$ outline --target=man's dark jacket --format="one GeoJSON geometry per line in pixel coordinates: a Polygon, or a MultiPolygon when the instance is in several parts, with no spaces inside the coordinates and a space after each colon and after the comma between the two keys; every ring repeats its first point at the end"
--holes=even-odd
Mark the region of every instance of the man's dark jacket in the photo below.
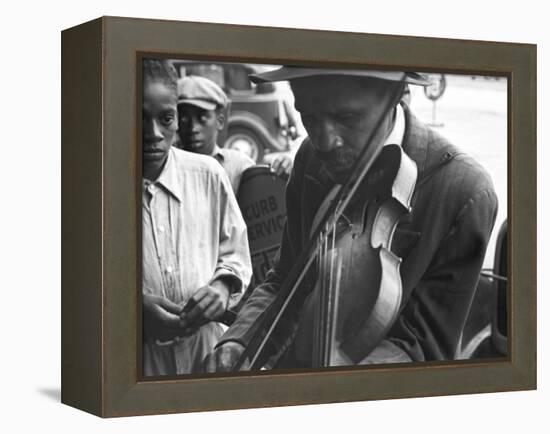
{"type": "MultiPolygon", "coordinates": [[[[497,212],[497,200],[490,177],[479,164],[415,118],[404,105],[406,127],[402,146],[404,151],[417,165],[418,177],[412,200],[412,211],[400,220],[393,239],[392,251],[403,260],[400,271],[403,285],[403,295],[400,314],[385,339],[403,350],[413,361],[453,359],[474,294],[485,253],[497,212]]],[[[246,346],[252,335],[254,322],[270,303],[308,240],[314,216],[319,206],[332,186],[307,139],[297,153],[293,170],[286,190],[287,222],[282,241],[279,262],[268,274],[265,282],[256,288],[240,312],[236,321],[223,336],[220,342],[237,341],[246,346]]],[[[295,302],[286,318],[286,323],[280,327],[271,342],[275,351],[288,344],[295,322],[300,320],[300,302],[295,302]]]]}

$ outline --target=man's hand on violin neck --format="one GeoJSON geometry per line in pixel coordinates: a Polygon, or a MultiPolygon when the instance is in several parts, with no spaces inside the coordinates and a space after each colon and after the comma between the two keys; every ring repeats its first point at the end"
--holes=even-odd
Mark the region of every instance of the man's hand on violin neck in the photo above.
{"type": "Polygon", "coordinates": [[[234,341],[230,341],[221,345],[206,357],[203,363],[205,372],[209,373],[218,372],[227,372],[232,371],[234,366],[246,348],[241,344],[234,341]]]}

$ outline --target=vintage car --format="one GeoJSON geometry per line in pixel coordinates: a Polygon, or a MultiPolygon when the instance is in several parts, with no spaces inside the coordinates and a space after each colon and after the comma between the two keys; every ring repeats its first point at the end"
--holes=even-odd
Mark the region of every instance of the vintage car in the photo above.
{"type": "Polygon", "coordinates": [[[247,64],[215,63],[196,61],[172,60],[180,78],[191,75],[199,75],[210,79],[219,85],[226,93],[230,100],[230,110],[226,130],[222,133],[219,142],[224,147],[240,150],[257,162],[262,162],[267,154],[288,151],[291,141],[297,138],[297,130],[295,116],[288,100],[291,94],[285,83],[268,83],[256,85],[249,80],[248,75],[266,70],[268,66],[247,64]]]}
{"type": "Polygon", "coordinates": [[[502,357],[508,355],[507,277],[508,272],[507,251],[507,221],[505,220],[500,227],[497,238],[492,268],[482,270],[476,292],[462,336],[462,344],[457,350],[456,359],[472,359],[502,357]]]}

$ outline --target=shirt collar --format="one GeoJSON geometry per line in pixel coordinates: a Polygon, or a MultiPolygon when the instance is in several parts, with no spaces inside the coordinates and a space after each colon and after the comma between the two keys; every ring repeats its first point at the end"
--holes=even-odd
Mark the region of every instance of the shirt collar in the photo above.
{"type": "Polygon", "coordinates": [[[173,148],[170,148],[167,160],[163,169],[161,173],[157,179],[153,182],[144,179],[143,182],[144,187],[147,188],[151,184],[158,184],[162,186],[178,200],[181,202],[183,200],[182,195],[181,181],[178,175],[175,158],[173,154],[174,152],[173,148]]]}
{"type": "Polygon", "coordinates": [[[394,124],[392,129],[385,141],[383,146],[392,144],[402,146],[405,130],[405,118],[403,109],[399,103],[395,109],[395,115],[394,124]]]}
{"type": "Polygon", "coordinates": [[[220,163],[224,161],[225,157],[225,156],[221,148],[216,144],[211,155],[213,157],[220,162],[220,163]]]}

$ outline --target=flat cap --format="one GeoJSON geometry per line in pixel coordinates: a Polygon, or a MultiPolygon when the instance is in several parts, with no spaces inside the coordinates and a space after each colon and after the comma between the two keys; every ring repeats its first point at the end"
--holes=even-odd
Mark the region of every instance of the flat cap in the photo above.
{"type": "Polygon", "coordinates": [[[263,73],[257,74],[253,74],[249,76],[250,80],[255,83],[260,83],[291,80],[306,77],[328,75],[343,75],[365,77],[369,77],[389,81],[404,81],[405,83],[426,86],[430,84],[429,80],[422,74],[414,72],[388,71],[352,69],[308,68],[289,66],[282,66],[281,68],[263,73]]]}
{"type": "Polygon", "coordinates": [[[228,104],[228,99],[224,91],[215,83],[213,81],[201,76],[188,76],[178,80],[178,104],[190,104],[206,110],[213,110],[219,107],[224,107],[228,104]]]}

